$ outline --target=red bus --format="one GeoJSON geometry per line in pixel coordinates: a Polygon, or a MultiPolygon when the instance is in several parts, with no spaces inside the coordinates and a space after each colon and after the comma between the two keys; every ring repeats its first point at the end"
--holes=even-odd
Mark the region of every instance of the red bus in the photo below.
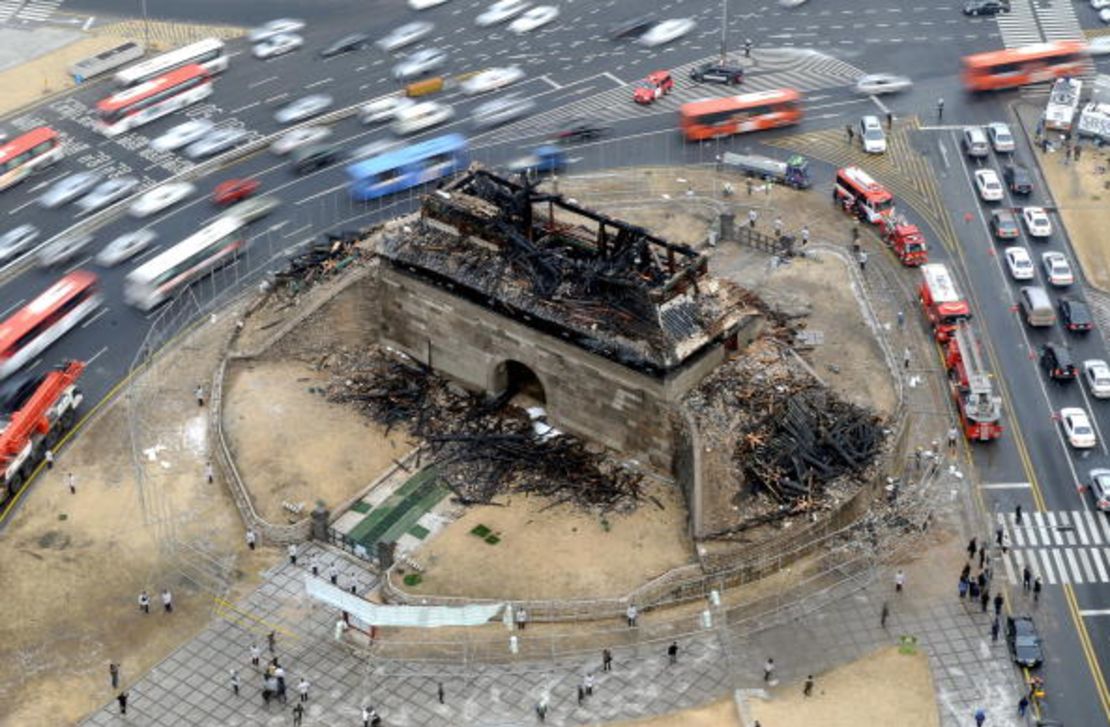
{"type": "Polygon", "coordinates": [[[60,160],[63,154],[62,143],[57,132],[50,127],[42,126],[29,131],[0,146],[0,190],[6,189],[21,181],[32,173],[60,160]]]}
{"type": "Polygon", "coordinates": [[[763,130],[797,123],[802,119],[801,94],[793,89],[776,89],[721,98],[699,100],[683,104],[679,109],[680,127],[688,140],[701,140],[746,132],[763,130]]]}
{"type": "Polygon", "coordinates": [[[4,379],[35,359],[37,355],[96,310],[102,300],[97,288],[97,276],[92,273],[78,270],[67,275],[44,291],[32,301],[14,313],[0,324],[0,380],[4,379]]]}
{"type": "Polygon", "coordinates": [[[1041,43],[1016,48],[985,52],[964,57],[962,75],[966,88],[972,92],[1005,89],[1072,76],[1078,76],[1085,72],[1088,61],[1084,42],[1071,40],[1041,43]]]}
{"type": "Polygon", "coordinates": [[[112,137],[203,100],[211,94],[212,74],[200,64],[190,64],[119,92],[97,103],[99,119],[96,129],[106,136],[112,137]]]}

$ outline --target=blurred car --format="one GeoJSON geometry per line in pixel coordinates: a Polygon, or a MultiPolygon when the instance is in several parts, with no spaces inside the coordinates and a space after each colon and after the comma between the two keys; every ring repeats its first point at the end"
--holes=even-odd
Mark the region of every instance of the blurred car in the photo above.
{"type": "Polygon", "coordinates": [[[416,101],[404,96],[395,95],[384,97],[367,103],[361,106],[359,112],[360,121],[364,124],[378,123],[393,119],[402,110],[415,105],[416,101]]]}
{"type": "Polygon", "coordinates": [[[1099,56],[1107,54],[1110,54],[1110,35],[1102,35],[1088,39],[1087,50],[1091,55],[1099,56]]]}
{"type": "Polygon", "coordinates": [[[609,128],[587,119],[578,118],[567,121],[554,134],[555,138],[563,142],[598,139],[608,132],[609,128]]]}
{"type": "MultiPolygon", "coordinates": [[[[1103,359],[1088,359],[1083,362],[1084,377],[1087,383],[1090,393],[1096,398],[1110,398],[1110,366],[1103,359]]],[[[1110,480],[1106,483],[1110,486],[1110,480]]]]}
{"type": "Polygon", "coordinates": [[[151,142],[151,147],[158,151],[172,151],[188,145],[202,138],[214,128],[214,124],[206,119],[195,119],[173,127],[151,142]]]}
{"type": "Polygon", "coordinates": [[[878,118],[873,115],[864,115],[859,123],[858,133],[864,151],[868,153],[885,153],[887,146],[886,138],[878,118]]]}
{"type": "Polygon", "coordinates": [[[280,35],[296,34],[305,28],[305,23],[303,20],[287,18],[282,18],[269,21],[262,25],[251,29],[248,34],[248,40],[252,43],[258,43],[280,35]]]}
{"type": "Polygon", "coordinates": [[[37,257],[37,261],[40,267],[50,267],[59,265],[71,259],[84,249],[92,242],[93,238],[91,234],[80,234],[64,236],[47,245],[40,250],[37,257]]]}
{"type": "Polygon", "coordinates": [[[658,17],[653,14],[648,14],[633,17],[613,24],[607,29],[606,35],[611,40],[617,40],[630,37],[639,37],[651,27],[658,22],[658,17]]]}
{"type": "Polygon", "coordinates": [[[1078,449],[1088,449],[1096,446],[1096,436],[1087,414],[1084,409],[1077,407],[1067,407],[1060,410],[1060,421],[1066,437],[1072,447],[1078,449]]]}
{"type": "Polygon", "coordinates": [[[1057,303],[1060,313],[1061,323],[1066,330],[1076,333],[1087,333],[1093,329],[1094,321],[1090,309],[1084,301],[1066,296],[1061,296],[1057,303]]]}
{"type": "Polygon", "coordinates": [[[860,77],[857,81],[855,88],[857,93],[869,95],[880,95],[900,92],[912,88],[913,82],[908,77],[892,74],[880,73],[878,74],[868,74],[860,77]]]}
{"type": "Polygon", "coordinates": [[[273,196],[265,195],[246,199],[228,208],[221,216],[228,217],[236,217],[247,223],[251,223],[269,214],[281,205],[281,201],[273,196]]]}
{"type": "Polygon", "coordinates": [[[1099,11],[1099,19],[1104,23],[1110,23],[1110,8],[1105,8],[1099,11]]]}
{"type": "Polygon", "coordinates": [[[216,204],[222,206],[238,202],[254,194],[260,186],[259,181],[252,179],[229,179],[217,185],[214,189],[212,195],[212,201],[216,204]]]}
{"type": "Polygon", "coordinates": [[[38,200],[39,205],[46,208],[57,208],[85,194],[99,183],[104,178],[101,173],[93,171],[73,173],[54,183],[38,200]]]}
{"type": "Polygon", "coordinates": [[[447,2],[447,0],[409,0],[409,7],[415,10],[422,10],[437,6],[447,2]]]}
{"type": "Polygon", "coordinates": [[[995,238],[1000,239],[1012,239],[1020,236],[1020,228],[1016,217],[1012,211],[1008,209],[992,210],[989,226],[991,231],[995,238]]]}
{"type": "Polygon", "coordinates": [[[189,145],[185,150],[185,155],[192,159],[200,159],[217,154],[232,148],[242,141],[247,137],[247,133],[244,129],[236,128],[224,128],[215,130],[200,140],[189,145]]]}
{"type": "Polygon", "coordinates": [[[531,173],[538,174],[561,171],[566,165],[566,153],[558,147],[553,145],[542,145],[527,156],[511,161],[508,165],[509,170],[518,173],[531,173]]]}
{"type": "Polygon", "coordinates": [[[1049,251],[1042,254],[1042,265],[1049,283],[1058,287],[1065,287],[1074,284],[1074,276],[1067,259],[1064,254],[1054,251],[1049,251]]]}
{"type": "Polygon", "coordinates": [[[351,153],[351,160],[361,160],[376,156],[398,148],[400,145],[396,140],[377,140],[368,143],[357,148],[351,153]]]}
{"type": "Polygon", "coordinates": [[[1077,377],[1077,369],[1067,346],[1050,342],[1041,346],[1040,363],[1046,374],[1055,381],[1068,383],[1077,377]]]}
{"type": "Polygon", "coordinates": [[[1004,12],[1009,12],[1010,6],[1008,0],[966,0],[963,10],[965,15],[974,16],[979,16],[994,15],[1004,12]]]}
{"type": "Polygon", "coordinates": [[[744,68],[738,65],[729,65],[718,63],[707,63],[691,69],[689,74],[691,79],[699,83],[716,83],[730,85],[737,85],[743,82],[744,74],[744,68]]]}
{"type": "Polygon", "coordinates": [[[1019,164],[1008,164],[1003,169],[1003,176],[1007,186],[1012,193],[1026,195],[1031,194],[1033,187],[1032,176],[1026,167],[1019,164]]]}
{"type": "Polygon", "coordinates": [[[532,4],[527,0],[498,0],[476,17],[476,25],[483,27],[492,26],[509,20],[525,11],[532,4]]]}
{"type": "Polygon", "coordinates": [[[0,263],[6,262],[25,252],[38,239],[40,232],[38,228],[31,224],[23,224],[12,229],[0,236],[0,263]]]}
{"type": "Polygon", "coordinates": [[[1043,653],[1040,637],[1033,619],[1028,616],[1008,616],[1006,624],[1006,637],[1010,652],[1014,662],[1027,668],[1033,668],[1043,662],[1043,653]]]}
{"type": "Polygon", "coordinates": [[[992,146],[996,152],[1001,152],[1006,153],[1015,151],[1015,140],[1008,124],[999,122],[995,122],[987,125],[987,132],[992,146]]]}
{"type": "Polygon", "coordinates": [[[392,131],[396,134],[402,136],[419,132],[446,122],[454,116],[454,109],[449,105],[433,101],[425,101],[414,105],[398,113],[391,127],[392,131]]]}
{"type": "Polygon", "coordinates": [[[259,59],[266,59],[286,54],[302,47],[304,42],[301,36],[294,34],[283,34],[273,36],[252,46],[252,54],[259,59]]]}
{"type": "Polygon", "coordinates": [[[381,50],[389,52],[393,51],[417,42],[432,32],[434,26],[431,22],[423,21],[414,21],[398,27],[375,43],[381,50]]]}
{"type": "Polygon", "coordinates": [[[331,58],[345,53],[352,52],[366,48],[370,42],[369,36],[361,33],[357,33],[342,37],[320,51],[319,54],[322,58],[331,58]]]}
{"type": "Polygon", "coordinates": [[[476,128],[487,128],[512,121],[528,114],[537,106],[534,100],[514,94],[509,94],[482,104],[473,109],[471,119],[476,128]]]}
{"type": "Polygon", "coordinates": [[[80,214],[89,214],[120,200],[132,193],[139,186],[139,180],[131,176],[121,176],[104,181],[97,185],[93,190],[76,202],[80,214]]]}
{"type": "Polygon", "coordinates": [[[1032,280],[1035,276],[1035,270],[1031,257],[1026,249],[1020,246],[1005,247],[1004,254],[1005,260],[1011,277],[1015,280],[1032,280]]]}
{"type": "Polygon", "coordinates": [[[677,39],[687,34],[696,26],[696,22],[691,18],[666,19],[650,28],[637,40],[640,44],[650,47],[661,45],[677,39]]]}
{"type": "Polygon", "coordinates": [[[467,95],[482,93],[506,87],[524,78],[525,73],[517,64],[512,66],[491,68],[480,71],[465,79],[460,85],[461,91],[467,95]]]}
{"type": "Polygon", "coordinates": [[[332,135],[331,128],[320,126],[309,126],[301,128],[294,129],[284,134],[271,144],[270,148],[273,153],[280,155],[285,155],[302,146],[320,142],[332,135]]]}
{"type": "MultiPolygon", "coordinates": [[[[1089,472],[1090,484],[1090,490],[1095,500],[1096,506],[1100,511],[1105,512],[1110,511],[1110,469],[1093,469],[1089,472]]],[[[1106,382],[1110,385],[1110,379],[1106,382]]]]}
{"type": "Polygon", "coordinates": [[[1003,199],[1004,193],[1002,185],[996,172],[992,169],[977,169],[974,174],[975,185],[980,198],[984,201],[999,201],[1003,199]]]}
{"type": "Polygon", "coordinates": [[[1040,238],[1049,237],[1052,233],[1052,227],[1051,222],[1044,208],[1038,207],[1026,207],[1022,209],[1022,218],[1025,224],[1028,233],[1031,237],[1040,238]]]}
{"type": "Polygon", "coordinates": [[[102,267],[112,267],[133,257],[148,247],[157,236],[154,231],[147,229],[142,229],[123,234],[115,239],[106,246],[95,256],[94,261],[102,267]]]}
{"type": "Polygon", "coordinates": [[[344,155],[342,147],[338,144],[327,143],[303,146],[295,150],[292,155],[292,167],[295,173],[299,175],[309,173],[328,166],[342,159],[344,155]]]}
{"type": "Polygon", "coordinates": [[[445,51],[435,48],[422,48],[405,57],[393,67],[392,72],[393,77],[398,80],[403,80],[422,75],[442,66],[446,63],[447,55],[445,51]]]}
{"type": "Polygon", "coordinates": [[[288,124],[298,122],[312,117],[321,113],[333,104],[333,99],[330,95],[322,94],[313,94],[293,101],[279,109],[274,115],[274,120],[281,124],[288,124]]]}
{"type": "Polygon", "coordinates": [[[635,102],[642,105],[647,105],[669,93],[674,87],[674,81],[669,71],[661,70],[650,73],[646,78],[634,84],[632,97],[635,102]]]}
{"type": "Polygon", "coordinates": [[[187,182],[175,182],[161,185],[142,194],[129,207],[130,216],[142,218],[166,208],[184,199],[195,191],[195,186],[187,182]]]}
{"type": "Polygon", "coordinates": [[[534,7],[526,11],[510,23],[509,30],[514,33],[521,34],[535,30],[555,20],[559,14],[559,10],[556,6],[544,5],[534,7]]]}

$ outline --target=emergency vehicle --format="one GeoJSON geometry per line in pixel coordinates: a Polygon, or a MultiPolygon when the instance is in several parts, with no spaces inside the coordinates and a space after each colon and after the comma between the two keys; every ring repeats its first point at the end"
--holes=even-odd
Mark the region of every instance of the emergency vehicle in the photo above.
{"type": "Polygon", "coordinates": [[[894,211],[894,197],[889,191],[858,167],[851,166],[838,169],[833,193],[834,201],[842,205],[846,212],[858,216],[860,220],[874,224],[880,224],[883,219],[892,215],[894,211]]]}
{"type": "Polygon", "coordinates": [[[987,442],[1000,437],[1002,432],[1001,420],[1001,397],[994,392],[992,378],[983,361],[979,342],[970,325],[964,321],[954,331],[947,344],[945,358],[945,364],[949,375],[950,387],[964,434],[969,441],[987,442]]]}
{"type": "Polygon", "coordinates": [[[674,81],[669,71],[660,70],[651,73],[643,80],[636,83],[633,92],[633,99],[636,103],[644,105],[650,104],[667,94],[674,88],[674,81]]]}
{"type": "Polygon", "coordinates": [[[941,343],[946,343],[960,323],[968,320],[971,316],[970,306],[960,295],[950,274],[945,265],[938,263],[929,263],[921,266],[923,279],[919,289],[919,296],[926,315],[932,327],[936,340],[941,343]]]}
{"type": "Polygon", "coordinates": [[[881,236],[883,240],[891,249],[904,266],[911,267],[919,266],[928,262],[927,246],[924,237],[917,226],[900,217],[892,217],[883,219],[881,230],[881,236]]]}

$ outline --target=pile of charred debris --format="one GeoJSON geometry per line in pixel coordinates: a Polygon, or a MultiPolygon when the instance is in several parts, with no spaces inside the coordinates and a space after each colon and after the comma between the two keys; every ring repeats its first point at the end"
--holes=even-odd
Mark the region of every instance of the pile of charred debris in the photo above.
{"type": "Polygon", "coordinates": [[[642,476],[613,463],[603,451],[593,451],[581,440],[549,427],[536,412],[510,405],[511,391],[495,399],[461,390],[413,359],[394,352],[376,350],[360,354],[345,354],[331,360],[327,366],[335,373],[325,393],[329,401],[353,405],[367,417],[389,428],[404,426],[427,445],[419,464],[432,468],[461,504],[495,504],[496,496],[515,492],[551,498],[550,508],[566,502],[604,512],[634,510],[641,496],[642,476]]]}
{"type": "Polygon", "coordinates": [[[317,283],[336,275],[345,269],[372,256],[372,251],[358,244],[362,240],[372,233],[372,230],[345,230],[338,232],[326,232],[320,241],[311,243],[305,251],[291,258],[286,267],[273,275],[277,290],[291,296],[295,296],[317,283]]]}

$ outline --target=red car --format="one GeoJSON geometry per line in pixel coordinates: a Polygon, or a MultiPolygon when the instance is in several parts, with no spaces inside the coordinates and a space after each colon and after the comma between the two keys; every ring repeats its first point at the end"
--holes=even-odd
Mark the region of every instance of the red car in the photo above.
{"type": "Polygon", "coordinates": [[[254,194],[260,186],[258,181],[250,179],[229,179],[216,186],[212,195],[213,202],[218,205],[228,205],[242,200],[254,194]]]}
{"type": "Polygon", "coordinates": [[[670,92],[674,87],[674,81],[669,71],[660,71],[651,72],[646,78],[635,85],[633,92],[633,100],[637,103],[645,105],[650,104],[670,92]]]}

